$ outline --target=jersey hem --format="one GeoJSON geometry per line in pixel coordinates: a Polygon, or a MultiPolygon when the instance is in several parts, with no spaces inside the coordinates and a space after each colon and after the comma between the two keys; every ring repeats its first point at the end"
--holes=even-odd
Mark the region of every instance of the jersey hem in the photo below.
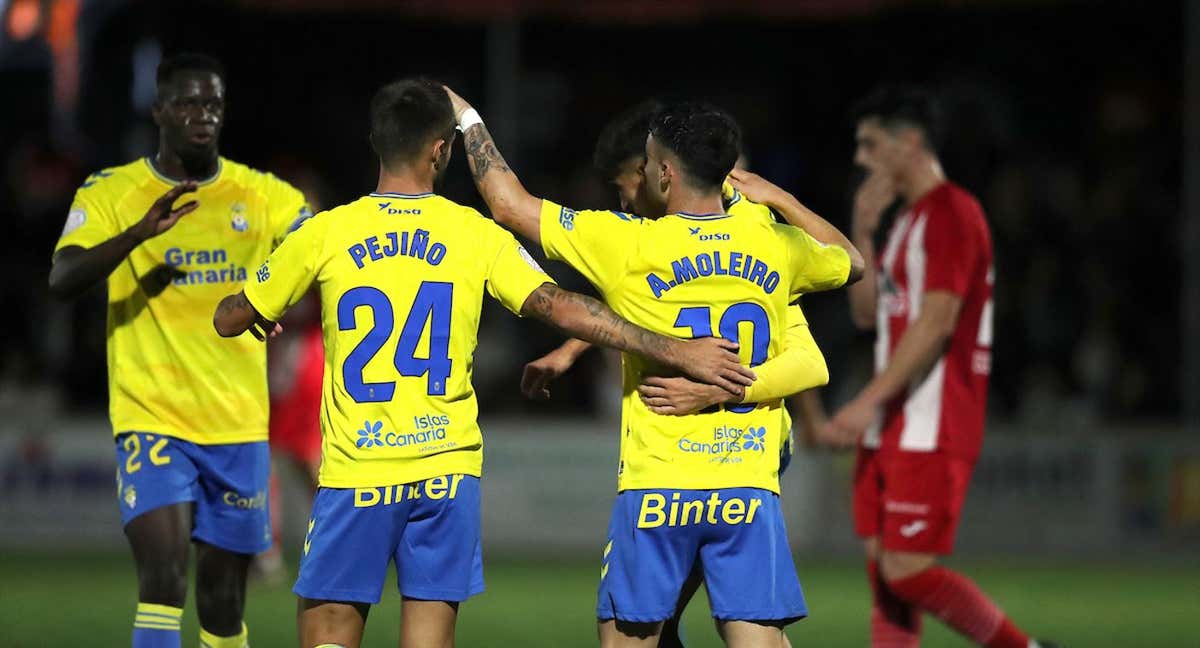
{"type": "Polygon", "coordinates": [[[481,466],[477,464],[473,465],[444,464],[436,467],[432,467],[422,470],[404,470],[390,471],[385,475],[374,477],[365,477],[358,475],[344,479],[319,477],[319,486],[323,488],[342,489],[367,488],[375,488],[389,486],[405,485],[424,481],[438,477],[457,474],[481,478],[481,466]]]}
{"type": "Polygon", "coordinates": [[[651,479],[623,480],[618,483],[618,493],[631,490],[664,490],[668,489],[685,490],[720,490],[738,488],[752,488],[770,491],[776,495],[780,494],[778,478],[771,480],[735,480],[714,482],[707,480],[655,480],[651,479]]]}
{"type": "Polygon", "coordinates": [[[234,433],[222,433],[215,439],[200,439],[195,435],[173,430],[165,430],[154,424],[142,425],[119,425],[113,424],[113,437],[117,438],[124,434],[137,433],[152,434],[169,437],[199,445],[227,445],[264,442],[268,441],[269,435],[265,428],[262,432],[241,431],[234,433]]]}

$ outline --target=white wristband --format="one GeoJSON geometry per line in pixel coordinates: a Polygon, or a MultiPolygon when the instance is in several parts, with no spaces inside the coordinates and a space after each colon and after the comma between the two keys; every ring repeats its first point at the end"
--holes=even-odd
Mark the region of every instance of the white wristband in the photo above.
{"type": "Polygon", "coordinates": [[[458,121],[459,121],[458,129],[462,132],[466,132],[466,130],[475,125],[484,123],[477,110],[473,108],[470,108],[463,112],[458,121]]]}

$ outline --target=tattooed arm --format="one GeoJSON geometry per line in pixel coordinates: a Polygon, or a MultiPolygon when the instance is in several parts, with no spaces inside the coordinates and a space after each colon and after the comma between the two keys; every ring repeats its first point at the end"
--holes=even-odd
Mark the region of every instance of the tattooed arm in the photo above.
{"type": "Polygon", "coordinates": [[[719,338],[705,338],[682,340],[654,333],[625,320],[600,301],[584,295],[563,290],[551,283],[544,283],[527,298],[521,310],[523,315],[536,317],[556,327],[571,336],[596,344],[635,354],[676,369],[700,381],[719,386],[738,398],[744,395],[744,388],[753,382],[754,373],[740,364],[736,343],[719,338]]]}
{"type": "MultiPolygon", "coordinates": [[[[503,226],[540,245],[541,199],[529,193],[509,167],[498,150],[492,137],[484,124],[479,123],[463,130],[464,145],[473,179],[480,193],[488,205],[494,219],[503,226]]],[[[447,87],[456,118],[460,121],[464,112],[472,106],[447,87]]]]}
{"type": "Polygon", "coordinates": [[[258,340],[262,341],[269,337],[273,337],[282,332],[282,327],[277,323],[269,321],[262,317],[248,300],[243,291],[226,297],[218,304],[213,320],[214,327],[221,337],[235,337],[249,330],[258,340]]]}

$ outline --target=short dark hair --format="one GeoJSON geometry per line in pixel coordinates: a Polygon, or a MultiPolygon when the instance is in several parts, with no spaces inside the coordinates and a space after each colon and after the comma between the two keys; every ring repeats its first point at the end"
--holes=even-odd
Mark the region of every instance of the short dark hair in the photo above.
{"type": "Polygon", "coordinates": [[[456,125],[456,121],[450,100],[442,84],[428,79],[414,78],[389,83],[376,92],[370,103],[370,139],[373,149],[385,165],[395,162],[409,162],[419,155],[426,145],[438,138],[450,140],[456,125]]]}
{"type": "Polygon", "coordinates": [[[226,78],[225,67],[215,58],[205,54],[193,52],[181,52],[162,60],[157,68],[156,77],[157,86],[161,87],[171,82],[175,74],[186,71],[204,72],[214,74],[224,82],[226,78]]]}
{"type": "Polygon", "coordinates": [[[650,133],[659,143],[678,157],[685,173],[698,188],[713,188],[721,186],[729,172],[734,168],[741,149],[741,133],[737,122],[727,113],[712,105],[694,102],[681,102],[664,107],[651,122],[650,133]]]}
{"type": "Polygon", "coordinates": [[[607,180],[615,178],[621,165],[632,157],[644,158],[646,139],[653,119],[663,107],[663,103],[655,99],[649,99],[641,102],[623,111],[605,125],[599,136],[595,149],[593,159],[594,168],[607,180]]]}
{"type": "Polygon", "coordinates": [[[927,148],[936,153],[940,147],[942,132],[942,117],[940,104],[932,93],[921,87],[909,85],[890,85],[877,88],[854,105],[851,112],[852,118],[855,124],[863,120],[874,118],[879,120],[882,126],[890,130],[903,126],[915,127],[922,132],[927,148]]]}

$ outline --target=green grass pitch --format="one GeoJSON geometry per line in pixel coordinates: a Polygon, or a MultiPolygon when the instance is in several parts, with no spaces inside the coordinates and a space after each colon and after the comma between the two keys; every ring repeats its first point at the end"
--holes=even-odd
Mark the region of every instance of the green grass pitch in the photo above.
{"type": "MultiPolygon", "coordinates": [[[[950,562],[976,579],[1023,627],[1073,648],[1194,648],[1200,645],[1200,566],[1028,561],[950,562]]],[[[127,647],[136,600],[131,558],[120,554],[72,554],[63,556],[6,550],[0,556],[0,648],[127,647]]],[[[567,647],[596,645],[593,612],[597,565],[578,562],[492,559],[486,567],[487,592],[461,607],[457,644],[463,647],[567,647]]],[[[853,561],[801,556],[797,559],[812,616],[787,630],[794,646],[857,647],[867,646],[868,593],[860,565],[853,561]]],[[[247,619],[253,648],[295,647],[295,602],[288,582],[279,585],[253,584],[248,596],[247,619]]],[[[382,604],[372,610],[363,647],[390,648],[397,646],[399,599],[390,581],[382,604]]],[[[685,624],[689,647],[719,647],[702,592],[689,608],[685,624]]],[[[931,648],[969,645],[927,618],[924,646],[931,648]]],[[[184,619],[183,646],[196,647],[198,627],[190,601],[184,619]]]]}

